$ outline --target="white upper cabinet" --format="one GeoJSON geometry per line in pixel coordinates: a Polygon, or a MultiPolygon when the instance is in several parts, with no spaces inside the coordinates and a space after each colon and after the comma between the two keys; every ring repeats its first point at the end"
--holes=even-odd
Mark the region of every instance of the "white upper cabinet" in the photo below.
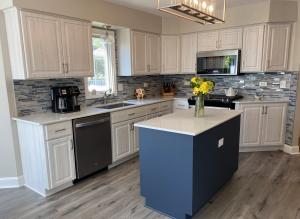
{"type": "Polygon", "coordinates": [[[218,49],[219,36],[219,32],[215,31],[210,31],[212,32],[204,32],[198,33],[198,52],[207,51],[213,51],[218,49]]]}
{"type": "Polygon", "coordinates": [[[64,61],[66,69],[65,69],[67,76],[93,76],[92,44],[91,23],[87,22],[78,21],[67,19],[62,19],[62,39],[64,47],[64,61]]]}
{"type": "Polygon", "coordinates": [[[143,75],[147,74],[148,70],[147,57],[147,37],[146,33],[142,32],[133,31],[131,37],[132,35],[132,59],[134,75],[143,75]]]}
{"type": "Polygon", "coordinates": [[[117,30],[117,34],[118,62],[118,76],[137,76],[159,74],[161,71],[161,61],[160,57],[161,51],[161,42],[160,35],[137,31],[132,31],[128,29],[121,29],[117,30]]]}
{"type": "Polygon", "coordinates": [[[219,37],[218,48],[219,50],[234,49],[240,49],[242,48],[243,34],[243,30],[240,28],[236,28],[238,29],[231,29],[223,30],[219,32],[219,37]]]}
{"type": "Polygon", "coordinates": [[[218,31],[214,31],[204,32],[198,33],[198,50],[199,52],[204,51],[227,50],[225,49],[239,49],[242,47],[242,43],[243,31],[241,28],[231,28],[233,29],[229,29],[218,31]]]}
{"type": "Polygon", "coordinates": [[[264,31],[265,25],[256,25],[258,26],[253,26],[245,27],[244,29],[243,38],[242,59],[241,72],[258,72],[262,71],[263,57],[263,49],[264,35],[264,31]]]}
{"type": "Polygon", "coordinates": [[[8,45],[12,70],[13,79],[59,78],[61,77],[86,76],[90,76],[93,72],[92,68],[93,64],[92,57],[91,32],[91,23],[83,21],[75,21],[63,19],[58,16],[24,11],[19,10],[15,8],[5,9],[5,17],[8,40],[8,45]]]}
{"type": "Polygon", "coordinates": [[[180,37],[178,36],[173,36],[170,35],[166,36],[162,36],[162,74],[175,74],[180,72],[180,37]]]}
{"type": "Polygon", "coordinates": [[[291,32],[291,24],[271,24],[267,25],[266,48],[266,54],[265,61],[266,59],[265,67],[265,71],[284,71],[288,69],[288,61],[289,51],[291,32]]]}
{"type": "Polygon", "coordinates": [[[191,34],[181,35],[181,72],[184,73],[196,73],[196,66],[197,46],[197,34],[195,33],[191,34]]]}
{"type": "Polygon", "coordinates": [[[147,47],[148,67],[148,71],[153,74],[159,74],[161,70],[161,39],[159,35],[153,34],[147,34],[147,47]]]}

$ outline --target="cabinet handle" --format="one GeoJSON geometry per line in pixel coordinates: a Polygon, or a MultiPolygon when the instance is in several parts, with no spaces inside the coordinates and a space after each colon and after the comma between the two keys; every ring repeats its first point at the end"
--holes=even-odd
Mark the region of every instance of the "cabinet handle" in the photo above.
{"type": "Polygon", "coordinates": [[[66,63],[62,63],[63,73],[66,73],[65,64],[66,63]]]}
{"type": "Polygon", "coordinates": [[[265,112],[266,116],[268,113],[268,108],[269,107],[265,106],[265,112]]]}
{"type": "Polygon", "coordinates": [[[69,64],[66,64],[66,73],[69,73],[69,64]]]}
{"type": "Polygon", "coordinates": [[[134,116],[136,114],[134,113],[130,113],[132,114],[128,114],[128,116],[134,116]]]}
{"type": "Polygon", "coordinates": [[[73,139],[70,139],[71,149],[73,152],[74,148],[73,139]]]}
{"type": "Polygon", "coordinates": [[[63,129],[55,130],[55,133],[66,131],[66,128],[63,129]]]}
{"type": "Polygon", "coordinates": [[[152,108],[151,111],[153,111],[157,110],[157,108],[152,108]]]}
{"type": "Polygon", "coordinates": [[[263,116],[265,111],[265,106],[263,106],[262,113],[263,116]]]}
{"type": "Polygon", "coordinates": [[[221,48],[222,40],[220,38],[218,48],[221,48]]]}

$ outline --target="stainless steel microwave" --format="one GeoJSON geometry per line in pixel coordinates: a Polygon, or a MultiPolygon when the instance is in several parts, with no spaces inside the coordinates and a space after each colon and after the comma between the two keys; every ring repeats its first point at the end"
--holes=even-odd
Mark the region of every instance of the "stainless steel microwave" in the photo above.
{"type": "Polygon", "coordinates": [[[241,54],[240,50],[224,50],[220,51],[216,51],[202,52],[197,53],[197,74],[202,75],[237,75],[239,74],[240,66],[240,60],[241,54]]]}

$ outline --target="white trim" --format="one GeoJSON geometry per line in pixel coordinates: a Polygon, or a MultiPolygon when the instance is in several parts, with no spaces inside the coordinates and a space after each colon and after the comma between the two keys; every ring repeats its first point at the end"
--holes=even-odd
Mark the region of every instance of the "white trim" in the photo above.
{"type": "Polygon", "coordinates": [[[23,186],[24,184],[24,177],[22,176],[18,176],[20,177],[12,177],[0,178],[0,187],[1,189],[8,188],[18,188],[23,186]]]}
{"type": "Polygon", "coordinates": [[[300,154],[299,150],[299,146],[293,146],[285,144],[282,149],[282,151],[288,154],[295,155],[300,154]]]}
{"type": "Polygon", "coordinates": [[[239,148],[239,152],[252,152],[267,151],[275,151],[282,150],[282,146],[242,146],[239,148]]]}

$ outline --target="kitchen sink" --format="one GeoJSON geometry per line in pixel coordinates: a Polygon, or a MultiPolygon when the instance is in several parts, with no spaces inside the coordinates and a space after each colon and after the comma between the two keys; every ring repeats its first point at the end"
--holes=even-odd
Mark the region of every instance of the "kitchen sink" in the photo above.
{"type": "Polygon", "coordinates": [[[99,107],[96,108],[103,109],[113,109],[125,107],[134,105],[136,104],[126,103],[115,103],[117,104],[112,104],[99,107]]]}

